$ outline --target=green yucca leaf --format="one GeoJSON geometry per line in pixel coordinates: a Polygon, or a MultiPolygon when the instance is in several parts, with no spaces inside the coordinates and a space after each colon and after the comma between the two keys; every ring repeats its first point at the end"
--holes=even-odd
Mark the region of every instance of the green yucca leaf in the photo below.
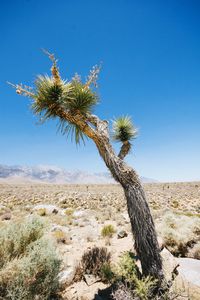
{"type": "Polygon", "coordinates": [[[82,141],[85,145],[85,140],[87,137],[81,130],[78,125],[70,123],[69,123],[65,120],[60,120],[59,124],[58,125],[58,131],[60,131],[63,135],[67,135],[67,137],[71,136],[71,139],[72,141],[75,140],[76,144],[80,144],[82,141]]]}
{"type": "Polygon", "coordinates": [[[43,114],[44,112],[48,118],[52,117],[56,117],[59,108],[71,111],[71,112],[78,111],[82,113],[82,114],[91,113],[93,107],[97,104],[98,100],[97,95],[89,88],[85,87],[85,85],[78,80],[74,79],[70,82],[61,81],[61,84],[55,84],[53,77],[43,76],[38,76],[38,77],[35,83],[36,88],[35,93],[35,100],[32,106],[35,113],[43,114]]]}
{"type": "Polygon", "coordinates": [[[34,113],[42,115],[46,119],[53,117],[57,117],[58,111],[63,100],[64,90],[66,94],[66,89],[70,90],[69,84],[61,80],[61,84],[55,84],[53,78],[46,75],[47,76],[38,76],[35,82],[35,90],[34,103],[32,104],[32,108],[34,112],[34,113]]]}
{"type": "Polygon", "coordinates": [[[75,141],[78,145],[82,140],[83,142],[85,136],[77,125],[69,123],[60,116],[60,110],[69,111],[72,113],[78,112],[84,114],[91,113],[92,110],[95,104],[96,105],[98,100],[96,94],[90,89],[86,87],[81,81],[76,79],[76,77],[70,82],[62,81],[58,84],[56,84],[53,78],[48,76],[38,76],[35,83],[35,90],[34,103],[32,104],[32,108],[35,113],[40,115],[43,122],[49,119],[58,117],[60,125],[58,127],[61,131],[63,133],[71,136],[75,141]]]}
{"type": "Polygon", "coordinates": [[[118,118],[113,121],[113,132],[112,136],[114,141],[120,142],[124,142],[129,141],[135,138],[136,138],[137,132],[136,128],[134,126],[130,117],[128,116],[123,116],[118,118]]]}
{"type": "Polygon", "coordinates": [[[70,90],[64,102],[65,102],[66,108],[70,110],[71,111],[80,111],[82,114],[91,113],[94,107],[97,103],[98,102],[98,98],[96,94],[90,88],[86,88],[84,84],[77,80],[72,80],[70,84],[70,90]]]}

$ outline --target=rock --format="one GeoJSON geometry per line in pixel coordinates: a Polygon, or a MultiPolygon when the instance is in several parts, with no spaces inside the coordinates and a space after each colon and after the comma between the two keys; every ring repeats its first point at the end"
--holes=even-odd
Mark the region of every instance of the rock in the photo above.
{"type": "Polygon", "coordinates": [[[119,239],[123,238],[128,236],[127,232],[124,230],[122,230],[118,232],[117,237],[119,239]]]}
{"type": "Polygon", "coordinates": [[[67,234],[68,232],[69,234],[69,229],[65,226],[60,225],[56,224],[53,224],[51,230],[51,232],[59,231],[63,231],[62,232],[67,234]]]}
{"type": "Polygon", "coordinates": [[[126,223],[128,223],[126,224],[130,223],[130,219],[128,213],[124,212],[123,214],[122,212],[122,217],[124,218],[125,222],[126,223]]]}
{"type": "MultiPolygon", "coordinates": [[[[89,286],[84,282],[86,281],[81,281],[75,283],[71,286],[66,289],[64,293],[64,299],[69,300],[92,300],[96,299],[101,300],[101,298],[93,298],[97,296],[102,297],[98,295],[99,290],[103,290],[109,287],[101,282],[97,282],[92,285],[93,286],[89,286]]],[[[105,299],[104,296],[103,299],[105,299]]]]}
{"type": "Polygon", "coordinates": [[[58,277],[59,283],[62,289],[63,288],[67,286],[72,282],[75,275],[75,268],[73,267],[69,267],[68,269],[63,271],[59,273],[58,277]]]}
{"type": "Polygon", "coordinates": [[[184,297],[183,299],[187,299],[198,300],[200,299],[200,279],[199,281],[200,275],[200,261],[198,260],[186,258],[176,258],[165,248],[161,251],[161,255],[163,262],[163,268],[166,280],[171,280],[172,275],[171,277],[172,272],[176,266],[180,265],[177,269],[179,273],[174,282],[173,281],[172,289],[175,293],[180,295],[184,297]]]}
{"type": "Polygon", "coordinates": [[[165,276],[166,280],[171,280],[172,274],[172,273],[174,269],[178,264],[177,260],[176,259],[166,248],[163,248],[162,252],[161,250],[161,254],[163,265],[163,269],[165,276]]]}
{"type": "Polygon", "coordinates": [[[10,220],[12,216],[11,217],[11,213],[6,213],[2,215],[1,218],[2,221],[6,220],[10,220]]]}
{"type": "Polygon", "coordinates": [[[177,258],[177,260],[180,265],[180,266],[178,269],[179,272],[187,281],[200,287],[200,260],[189,258],[177,258]]]}
{"type": "Polygon", "coordinates": [[[78,218],[85,217],[86,216],[86,212],[83,210],[77,210],[73,212],[73,216],[74,218],[78,218]]]}
{"type": "Polygon", "coordinates": [[[100,278],[95,276],[91,274],[85,274],[84,276],[85,282],[86,282],[88,286],[90,286],[97,282],[101,281],[101,279],[100,278]]]}

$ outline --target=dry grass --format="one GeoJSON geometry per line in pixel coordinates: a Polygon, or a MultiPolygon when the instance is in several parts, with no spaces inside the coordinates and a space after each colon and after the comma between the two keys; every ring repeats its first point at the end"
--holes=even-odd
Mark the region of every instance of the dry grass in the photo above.
{"type": "Polygon", "coordinates": [[[162,221],[157,225],[158,232],[164,240],[164,244],[173,255],[183,257],[188,256],[191,249],[198,241],[199,237],[200,229],[200,218],[177,214],[169,212],[162,217],[162,221]]]}

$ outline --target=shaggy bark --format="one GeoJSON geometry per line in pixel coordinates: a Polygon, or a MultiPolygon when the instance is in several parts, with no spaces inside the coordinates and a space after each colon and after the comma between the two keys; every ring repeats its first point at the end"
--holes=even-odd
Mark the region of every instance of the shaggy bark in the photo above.
{"type": "Polygon", "coordinates": [[[129,141],[125,141],[124,143],[123,141],[123,144],[118,155],[119,158],[124,159],[126,155],[130,152],[131,146],[130,142],[129,141]]]}
{"type": "Polygon", "coordinates": [[[158,243],[154,224],[144,191],[136,172],[125,163],[121,158],[126,156],[123,154],[128,153],[130,148],[123,149],[123,144],[120,153],[124,153],[119,157],[116,155],[109,141],[108,127],[108,123],[104,121],[101,121],[97,119],[90,119],[91,123],[96,126],[97,133],[93,139],[98,149],[100,154],[115,180],[122,185],[127,202],[128,212],[135,241],[135,248],[139,259],[140,259],[142,267],[142,271],[145,276],[150,275],[160,280],[160,283],[164,277],[162,269],[162,262],[158,243]]]}
{"type": "Polygon", "coordinates": [[[162,280],[163,276],[162,267],[162,263],[154,224],[147,201],[145,195],[144,191],[136,174],[134,170],[129,167],[123,162],[113,156],[109,146],[107,147],[109,150],[105,152],[105,147],[102,147],[102,145],[97,144],[97,146],[101,155],[116,181],[117,181],[122,185],[126,199],[127,203],[128,212],[135,241],[135,249],[142,266],[142,271],[145,276],[150,275],[161,280],[162,280]]]}

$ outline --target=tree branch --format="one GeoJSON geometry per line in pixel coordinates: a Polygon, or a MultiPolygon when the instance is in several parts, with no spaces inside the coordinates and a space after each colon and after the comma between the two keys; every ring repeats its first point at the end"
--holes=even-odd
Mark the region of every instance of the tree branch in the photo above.
{"type": "Polygon", "coordinates": [[[93,114],[87,114],[86,117],[89,122],[93,125],[94,125],[97,130],[100,134],[103,134],[109,141],[109,136],[108,121],[106,120],[101,120],[100,118],[93,114]]]}
{"type": "Polygon", "coordinates": [[[51,68],[51,72],[54,79],[55,84],[60,84],[61,80],[60,74],[59,72],[59,68],[57,66],[57,60],[54,55],[54,54],[48,52],[47,50],[43,49],[42,50],[49,58],[53,63],[52,67],[51,68]]]}
{"type": "Polygon", "coordinates": [[[58,116],[62,118],[63,118],[70,123],[72,123],[78,125],[84,134],[90,138],[94,140],[96,140],[98,137],[97,131],[90,126],[87,122],[87,120],[81,113],[77,112],[72,114],[70,111],[65,111],[61,109],[60,110],[58,113],[58,116]]]}
{"type": "Polygon", "coordinates": [[[131,143],[128,141],[124,141],[122,145],[120,151],[118,155],[119,158],[123,160],[128,153],[130,152],[131,148],[131,143]]]}
{"type": "Polygon", "coordinates": [[[15,88],[17,94],[23,95],[26,96],[33,98],[34,98],[35,95],[32,91],[31,93],[32,88],[28,86],[20,84],[14,84],[7,81],[7,85],[8,84],[14,88],[15,88]]]}

